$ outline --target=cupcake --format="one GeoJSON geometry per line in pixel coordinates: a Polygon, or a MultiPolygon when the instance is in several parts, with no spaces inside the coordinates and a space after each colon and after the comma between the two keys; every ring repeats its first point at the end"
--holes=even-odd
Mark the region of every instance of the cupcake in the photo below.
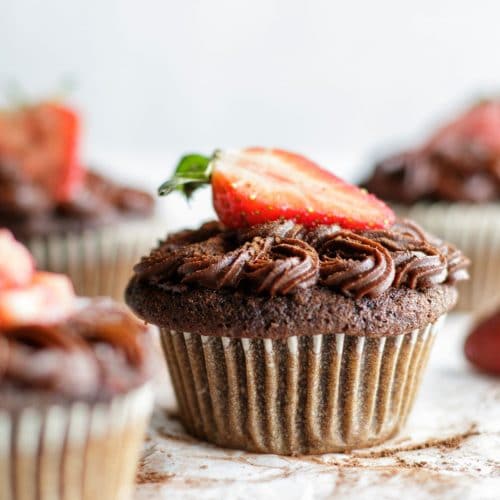
{"type": "Polygon", "coordinates": [[[484,101],[475,105],[436,132],[422,145],[414,149],[396,154],[378,163],[371,176],[364,184],[367,189],[391,203],[400,216],[412,218],[436,235],[459,246],[471,259],[471,280],[459,287],[460,297],[457,309],[462,311],[479,310],[488,310],[500,302],[500,290],[496,278],[500,270],[500,166],[500,101],[484,101]]]}
{"type": "Polygon", "coordinates": [[[79,131],[79,118],[75,111],[56,103],[44,102],[39,104],[0,112],[0,226],[9,228],[33,253],[40,269],[64,273],[70,276],[78,293],[86,296],[107,295],[121,300],[124,288],[130,276],[130,269],[142,252],[154,242],[157,228],[152,197],[145,192],[119,185],[93,171],[84,168],[78,155],[79,131]]]}
{"type": "Polygon", "coordinates": [[[150,349],[144,329],[124,308],[107,299],[76,299],[68,277],[52,273],[33,271],[32,259],[27,251],[4,230],[0,234],[0,365],[0,499],[95,499],[99,498],[123,500],[131,497],[140,448],[152,406],[152,396],[148,372],[150,349]],[[3,257],[8,257],[8,267],[3,257]]]}
{"type": "Polygon", "coordinates": [[[214,206],[220,219],[170,236],[138,263],[126,292],[127,303],[143,320],[158,326],[184,426],[192,435],[225,447],[286,455],[334,452],[372,446],[393,436],[402,427],[410,410],[437,330],[458,297],[454,283],[467,277],[467,260],[456,248],[430,236],[412,222],[395,220],[393,212],[375,197],[339,179],[302,156],[278,150],[253,148],[231,152],[217,152],[211,159],[193,155],[182,159],[174,177],[159,190],[164,193],[177,189],[189,194],[206,180],[211,182],[214,206]]]}

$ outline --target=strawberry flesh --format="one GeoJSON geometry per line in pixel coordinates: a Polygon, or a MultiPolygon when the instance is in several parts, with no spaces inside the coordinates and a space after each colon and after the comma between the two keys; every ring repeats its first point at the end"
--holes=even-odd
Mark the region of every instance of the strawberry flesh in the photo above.
{"type": "Polygon", "coordinates": [[[477,142],[487,149],[493,152],[500,154],[500,101],[491,100],[480,103],[474,106],[450,123],[438,130],[430,140],[426,146],[432,148],[444,143],[457,142],[457,143],[471,141],[477,142]]]}
{"type": "Polygon", "coordinates": [[[232,152],[219,152],[213,161],[212,183],[213,201],[214,207],[220,219],[227,227],[234,228],[254,225],[282,218],[294,220],[309,227],[321,224],[337,224],[343,228],[361,230],[389,227],[395,220],[394,214],[390,208],[374,196],[355,186],[350,185],[303,156],[278,149],[249,148],[232,152]]]}
{"type": "Polygon", "coordinates": [[[7,328],[31,324],[45,324],[55,322],[65,317],[73,310],[75,296],[71,282],[65,275],[45,272],[36,272],[33,276],[31,281],[26,287],[8,289],[0,291],[0,328],[7,328]]]}
{"type": "Polygon", "coordinates": [[[24,286],[30,283],[32,279],[34,271],[34,262],[32,257],[26,248],[21,243],[17,242],[8,230],[0,230],[0,294],[4,289],[24,286]]]}
{"type": "Polygon", "coordinates": [[[49,195],[56,201],[67,201],[71,199],[83,182],[84,171],[78,159],[78,149],[79,119],[77,114],[69,108],[56,103],[47,102],[33,106],[25,107],[15,111],[8,111],[0,113],[0,159],[18,166],[28,179],[44,188],[49,195]]]}

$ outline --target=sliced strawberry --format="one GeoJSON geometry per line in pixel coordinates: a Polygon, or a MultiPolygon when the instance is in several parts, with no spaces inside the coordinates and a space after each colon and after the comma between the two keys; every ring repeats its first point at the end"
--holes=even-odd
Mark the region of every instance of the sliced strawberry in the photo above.
{"type": "Polygon", "coordinates": [[[84,171],[78,159],[79,118],[76,112],[67,107],[56,103],[47,102],[13,111],[0,113],[0,158],[19,166],[29,179],[45,188],[50,195],[57,201],[66,201],[70,199],[81,184],[84,176],[84,171]]]}
{"type": "Polygon", "coordinates": [[[11,233],[7,230],[0,230],[0,295],[5,288],[21,287],[30,283],[32,279],[34,271],[34,262],[32,257],[28,250],[20,243],[16,241],[11,233]]]}
{"type": "Polygon", "coordinates": [[[36,272],[30,284],[23,288],[14,288],[0,291],[0,328],[13,327],[33,323],[42,324],[55,322],[65,317],[73,311],[75,297],[72,284],[66,276],[59,274],[44,272],[36,272]]]}
{"type": "Polygon", "coordinates": [[[350,185],[303,156],[277,149],[248,148],[242,150],[227,152],[216,152],[211,159],[196,154],[184,157],[179,164],[173,178],[160,187],[160,194],[167,194],[175,189],[180,190],[188,196],[201,185],[211,181],[214,207],[220,219],[227,227],[235,228],[258,224],[282,218],[291,219],[310,227],[320,224],[337,224],[348,229],[369,229],[386,227],[394,222],[395,216],[391,209],[374,196],[355,186],[350,185]]]}
{"type": "Polygon", "coordinates": [[[495,152],[500,153],[500,101],[495,100],[481,102],[472,107],[454,120],[437,131],[429,141],[427,145],[431,147],[450,141],[475,141],[481,144],[485,147],[495,152]]]}

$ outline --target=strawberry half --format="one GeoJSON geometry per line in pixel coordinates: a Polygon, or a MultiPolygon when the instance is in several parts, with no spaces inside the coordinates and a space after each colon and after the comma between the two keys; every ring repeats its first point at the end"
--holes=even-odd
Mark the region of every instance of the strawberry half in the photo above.
{"type": "Polygon", "coordinates": [[[28,286],[0,291],[0,328],[14,327],[33,323],[40,324],[56,322],[71,313],[74,307],[75,297],[72,285],[69,278],[61,274],[42,272],[36,272],[28,286]]]}
{"type": "Polygon", "coordinates": [[[20,243],[16,241],[11,233],[7,230],[0,230],[0,295],[4,289],[24,286],[31,282],[34,271],[34,262],[32,257],[26,248],[20,243]]]}
{"type": "Polygon", "coordinates": [[[58,103],[47,102],[36,105],[24,107],[17,110],[0,112],[0,158],[17,166],[24,172],[28,179],[43,187],[55,201],[67,201],[72,197],[83,181],[84,171],[78,160],[78,151],[79,119],[75,111],[58,103]]]}
{"type": "Polygon", "coordinates": [[[391,209],[376,197],[357,187],[347,183],[303,156],[282,150],[255,147],[229,152],[216,151],[211,158],[200,155],[189,155],[182,158],[173,177],[159,188],[160,196],[178,190],[189,197],[196,188],[211,182],[214,207],[221,221],[229,228],[237,228],[259,224],[283,218],[290,219],[309,227],[321,224],[337,224],[346,229],[370,229],[387,227],[394,222],[395,216],[391,209]]]}

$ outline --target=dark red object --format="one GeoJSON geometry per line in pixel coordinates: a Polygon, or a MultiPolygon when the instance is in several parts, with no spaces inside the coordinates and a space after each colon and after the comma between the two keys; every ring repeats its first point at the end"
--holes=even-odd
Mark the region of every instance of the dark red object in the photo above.
{"type": "Polygon", "coordinates": [[[470,334],[466,340],[464,348],[467,359],[480,370],[495,375],[500,375],[500,311],[479,323],[470,334]]]}

